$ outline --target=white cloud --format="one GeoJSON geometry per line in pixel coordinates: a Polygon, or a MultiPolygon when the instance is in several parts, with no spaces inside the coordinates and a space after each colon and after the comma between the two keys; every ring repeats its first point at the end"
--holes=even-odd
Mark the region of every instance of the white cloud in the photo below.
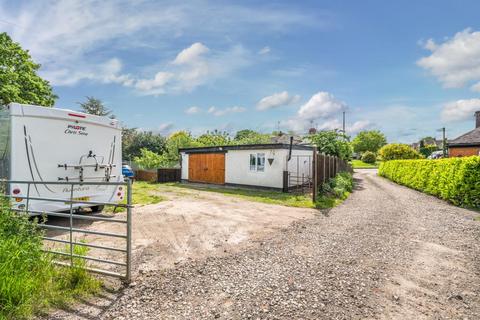
{"type": "Polygon", "coordinates": [[[264,47],[258,51],[258,54],[263,55],[270,53],[271,50],[269,46],[266,46],[264,47]]]}
{"type": "Polygon", "coordinates": [[[346,110],[348,106],[343,102],[338,100],[331,94],[327,92],[318,92],[310,98],[310,99],[306,104],[302,105],[298,111],[298,118],[309,121],[314,120],[321,118],[327,118],[334,115],[346,110]]]}
{"type": "Polygon", "coordinates": [[[467,100],[461,100],[450,102],[445,105],[442,110],[441,116],[443,121],[447,122],[464,121],[462,120],[473,119],[474,112],[480,110],[480,99],[471,99],[467,100]]]}
{"type": "Polygon", "coordinates": [[[283,125],[294,131],[304,131],[312,126],[316,126],[318,129],[323,130],[339,129],[342,127],[337,118],[341,117],[341,113],[347,109],[347,104],[337,99],[331,94],[327,92],[318,92],[311,97],[305,104],[300,107],[295,116],[283,122],[283,125]]]}
{"type": "Polygon", "coordinates": [[[223,109],[219,109],[214,106],[211,106],[208,110],[207,112],[214,115],[215,116],[223,116],[228,114],[245,112],[246,110],[246,108],[238,106],[228,107],[223,109]]]}
{"type": "Polygon", "coordinates": [[[263,111],[266,110],[279,107],[282,106],[294,104],[300,100],[300,96],[298,95],[291,96],[287,91],[282,91],[284,92],[274,93],[273,95],[267,96],[261,99],[257,104],[257,110],[263,111]]]}
{"type": "Polygon", "coordinates": [[[364,130],[370,129],[373,125],[371,121],[367,120],[360,120],[350,124],[346,125],[346,130],[347,134],[351,134],[352,135],[364,130]]]}
{"type": "MultiPolygon", "coordinates": [[[[325,92],[318,92],[311,97],[305,104],[300,107],[295,116],[285,121],[281,122],[281,125],[287,127],[288,129],[303,133],[311,127],[314,127],[319,130],[341,130],[343,125],[341,121],[342,117],[342,112],[347,110],[348,107],[346,103],[335,98],[331,93],[325,92]]],[[[373,123],[368,120],[359,120],[352,123],[346,122],[346,130],[347,134],[352,135],[372,127],[373,123]]]]}
{"type": "Polygon", "coordinates": [[[174,127],[174,124],[172,123],[161,123],[156,131],[163,135],[167,135],[171,132],[174,127]]]}
{"type": "Polygon", "coordinates": [[[142,92],[152,95],[157,95],[165,93],[165,85],[175,76],[173,73],[160,71],[156,73],[152,79],[142,79],[134,81],[134,87],[142,92]]]}
{"type": "Polygon", "coordinates": [[[477,83],[471,86],[471,90],[476,92],[480,92],[480,82],[477,83]]]}
{"type": "Polygon", "coordinates": [[[470,29],[466,29],[456,34],[453,38],[445,40],[443,43],[437,44],[431,38],[425,43],[424,47],[432,52],[430,55],[417,61],[419,66],[427,70],[433,75],[447,88],[457,88],[462,87],[473,81],[478,83],[472,89],[478,89],[480,77],[480,31],[475,32],[470,29]]]}
{"type": "Polygon", "coordinates": [[[124,1],[94,1],[72,0],[68,1],[54,0],[46,2],[19,2],[15,8],[5,9],[4,1],[0,0],[0,21],[12,21],[16,23],[1,23],[2,28],[33,55],[34,60],[42,64],[41,74],[54,85],[73,85],[81,81],[89,81],[117,83],[141,90],[145,94],[161,94],[163,76],[155,76],[160,72],[171,72],[169,68],[175,69],[175,79],[165,91],[170,92],[191,90],[197,86],[230,73],[242,66],[246,66],[248,51],[239,46],[220,51],[208,49],[205,45],[197,42],[177,55],[170,64],[168,56],[171,52],[180,50],[172,38],[177,38],[184,34],[197,38],[218,39],[226,34],[247,35],[253,30],[268,34],[290,31],[294,25],[321,27],[331,19],[327,15],[320,13],[313,14],[288,8],[274,7],[267,4],[253,7],[208,1],[191,2],[184,4],[173,1],[134,1],[133,5],[124,1]],[[138,71],[149,66],[129,65],[125,66],[115,57],[135,54],[139,52],[157,55],[156,61],[147,62],[158,67],[150,74],[144,74],[138,71]],[[137,88],[134,84],[142,80],[149,80],[139,83],[137,88]],[[120,73],[124,68],[129,71],[120,73]]]}
{"type": "Polygon", "coordinates": [[[193,44],[189,47],[185,49],[180,52],[172,63],[177,65],[192,64],[197,63],[201,56],[208,52],[209,52],[209,48],[208,48],[204,45],[198,42],[193,44]]]}
{"type": "Polygon", "coordinates": [[[193,106],[185,110],[185,113],[190,115],[197,114],[201,112],[201,109],[200,108],[196,106],[193,106]]]}
{"type": "Polygon", "coordinates": [[[74,85],[82,80],[89,80],[104,83],[115,83],[136,89],[141,95],[159,95],[167,93],[174,93],[189,92],[199,86],[224,77],[249,64],[248,52],[241,46],[234,46],[227,51],[217,52],[207,55],[210,51],[206,46],[200,43],[195,43],[182,51],[169,63],[150,77],[142,78],[122,73],[123,67],[122,62],[116,58],[111,59],[102,64],[91,66],[87,69],[72,72],[67,68],[47,71],[46,76],[56,85],[74,85]]]}

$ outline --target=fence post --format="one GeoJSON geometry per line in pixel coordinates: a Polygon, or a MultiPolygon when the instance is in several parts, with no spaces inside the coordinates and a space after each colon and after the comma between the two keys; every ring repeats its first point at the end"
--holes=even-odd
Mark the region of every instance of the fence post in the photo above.
{"type": "Polygon", "coordinates": [[[315,203],[317,199],[318,187],[318,169],[317,165],[318,161],[317,147],[314,147],[313,153],[312,164],[312,177],[313,181],[312,190],[312,201],[315,203]]]}
{"type": "Polygon", "coordinates": [[[285,192],[288,192],[288,171],[283,171],[283,190],[281,191],[285,192]]]}
{"type": "Polygon", "coordinates": [[[128,284],[131,280],[131,265],[132,245],[132,241],[131,237],[132,233],[132,210],[131,206],[132,202],[132,180],[128,177],[127,184],[127,237],[126,241],[127,241],[126,265],[126,281],[128,284]]]}
{"type": "Polygon", "coordinates": [[[329,156],[327,156],[327,182],[331,177],[332,173],[331,172],[332,168],[330,164],[331,160],[331,157],[329,156]]]}
{"type": "Polygon", "coordinates": [[[74,184],[71,184],[70,199],[70,211],[69,224],[70,228],[69,232],[70,232],[69,236],[70,244],[70,266],[73,267],[73,222],[73,198],[74,184]]]}

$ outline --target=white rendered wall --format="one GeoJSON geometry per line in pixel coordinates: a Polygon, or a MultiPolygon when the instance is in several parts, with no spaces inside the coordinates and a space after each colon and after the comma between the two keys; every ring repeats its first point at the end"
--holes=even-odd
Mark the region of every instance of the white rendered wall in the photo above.
{"type": "Polygon", "coordinates": [[[184,180],[188,180],[189,166],[188,168],[189,160],[189,155],[183,152],[179,154],[181,154],[181,179],[184,180]]]}
{"type": "Polygon", "coordinates": [[[254,149],[250,150],[229,150],[226,154],[225,183],[257,186],[277,188],[283,188],[283,172],[288,151],[284,149],[254,149]],[[258,153],[265,153],[265,168],[263,172],[250,171],[250,154],[255,154],[258,153]],[[270,166],[268,159],[273,158],[274,160],[270,166]]]}

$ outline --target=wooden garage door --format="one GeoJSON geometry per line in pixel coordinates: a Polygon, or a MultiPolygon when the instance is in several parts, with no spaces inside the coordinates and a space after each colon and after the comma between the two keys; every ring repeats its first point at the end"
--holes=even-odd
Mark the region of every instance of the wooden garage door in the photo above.
{"type": "Polygon", "coordinates": [[[196,182],[200,182],[218,184],[225,184],[225,153],[199,153],[197,154],[189,154],[189,181],[196,182]]]}

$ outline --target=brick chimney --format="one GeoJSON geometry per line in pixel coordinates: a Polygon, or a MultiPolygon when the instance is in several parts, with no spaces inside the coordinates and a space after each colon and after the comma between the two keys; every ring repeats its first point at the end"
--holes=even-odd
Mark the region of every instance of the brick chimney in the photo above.
{"type": "Polygon", "coordinates": [[[480,110],[478,111],[476,111],[475,113],[476,123],[476,127],[474,128],[480,128],[480,110]]]}

